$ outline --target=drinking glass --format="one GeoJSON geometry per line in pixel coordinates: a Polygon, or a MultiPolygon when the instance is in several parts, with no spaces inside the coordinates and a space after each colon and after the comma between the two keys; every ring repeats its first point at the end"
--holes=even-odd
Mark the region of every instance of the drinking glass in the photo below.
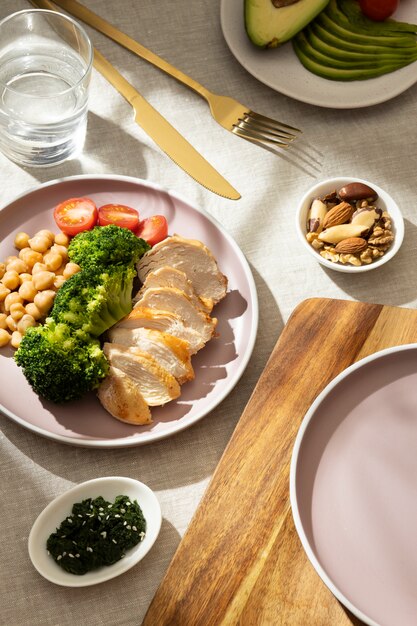
{"type": "Polygon", "coordinates": [[[0,21],[0,150],[12,161],[25,166],[43,166],[54,165],[78,154],[82,149],[86,134],[88,103],[88,93],[92,67],[93,51],[91,42],[83,27],[70,17],[51,11],[39,9],[30,9],[17,12],[0,21]]]}

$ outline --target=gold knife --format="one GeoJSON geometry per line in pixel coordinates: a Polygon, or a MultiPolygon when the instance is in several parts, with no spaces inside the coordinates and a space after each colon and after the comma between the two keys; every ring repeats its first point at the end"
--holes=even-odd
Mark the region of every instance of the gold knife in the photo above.
{"type": "MultiPolygon", "coordinates": [[[[114,67],[98,50],[94,47],[94,66],[116,89],[131,105],[134,109],[136,122],[170,158],[196,181],[214,193],[229,199],[238,200],[241,196],[207,160],[155,109],[146,100],[114,67]]],[[[53,3],[48,0],[29,0],[36,7],[60,12],[53,3]]]]}

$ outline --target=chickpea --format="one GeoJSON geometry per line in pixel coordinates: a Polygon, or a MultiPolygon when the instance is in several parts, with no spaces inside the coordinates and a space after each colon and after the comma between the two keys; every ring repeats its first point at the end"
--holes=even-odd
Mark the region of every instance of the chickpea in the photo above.
{"type": "Polygon", "coordinates": [[[59,289],[64,283],[66,280],[66,279],[63,275],[59,275],[57,276],[56,276],[53,284],[55,289],[59,289]]]}
{"type": "Polygon", "coordinates": [[[11,271],[6,271],[2,279],[2,282],[5,287],[11,290],[15,289],[19,286],[20,282],[19,274],[14,270],[9,270],[11,271]]]}
{"type": "Polygon", "coordinates": [[[17,323],[10,314],[8,317],[7,315],[6,322],[7,326],[10,331],[13,332],[17,330],[17,323]]]}
{"type": "Polygon", "coordinates": [[[37,235],[29,240],[29,245],[31,249],[37,252],[44,253],[49,249],[51,245],[51,241],[48,237],[44,236],[37,235]]]}
{"type": "Polygon", "coordinates": [[[31,281],[30,280],[23,282],[20,286],[18,294],[25,300],[30,301],[34,301],[34,298],[38,292],[38,291],[35,286],[33,280],[31,281]]]}
{"type": "Polygon", "coordinates": [[[10,312],[11,318],[12,316],[15,321],[18,321],[27,313],[22,303],[21,303],[15,302],[17,303],[13,303],[10,307],[10,312]]]}
{"type": "Polygon", "coordinates": [[[68,258],[68,251],[66,247],[62,245],[55,244],[51,246],[50,251],[61,255],[62,259],[66,261],[68,258]]]}
{"type": "Polygon", "coordinates": [[[64,278],[68,278],[73,275],[77,273],[81,270],[80,266],[76,263],[68,262],[64,268],[63,273],[64,278]]]}
{"type": "Polygon", "coordinates": [[[23,336],[26,332],[27,328],[34,326],[38,325],[37,324],[35,320],[31,315],[27,314],[26,314],[18,321],[17,328],[17,329],[23,336]]]}
{"type": "Polygon", "coordinates": [[[40,262],[36,262],[33,267],[32,270],[32,275],[33,275],[41,271],[46,271],[47,269],[47,265],[46,267],[45,263],[40,262]]]}
{"type": "Polygon", "coordinates": [[[6,267],[7,271],[15,271],[19,274],[23,273],[28,272],[28,267],[26,263],[17,257],[16,258],[16,259],[9,261],[6,267]]]}
{"type": "Polygon", "coordinates": [[[0,284],[0,302],[3,302],[8,295],[10,294],[11,290],[6,287],[1,282],[0,284]]]}
{"type": "Polygon", "coordinates": [[[10,255],[5,258],[4,263],[6,264],[6,268],[7,270],[7,266],[10,262],[15,261],[19,259],[19,257],[15,255],[10,255]]]}
{"type": "Polygon", "coordinates": [[[7,325],[6,321],[7,315],[4,313],[0,313],[0,329],[7,329],[7,325]]]}
{"type": "Polygon", "coordinates": [[[10,333],[6,330],[4,329],[0,329],[0,347],[2,347],[6,346],[9,342],[11,338],[11,337],[10,333]]]}
{"type": "Polygon", "coordinates": [[[0,279],[2,279],[6,270],[6,264],[4,263],[0,263],[0,279]]]}
{"type": "Polygon", "coordinates": [[[49,248],[54,242],[55,238],[55,234],[49,230],[45,229],[43,229],[35,233],[34,237],[42,237],[46,238],[50,241],[49,248]]]}
{"type": "Polygon", "coordinates": [[[48,271],[56,271],[62,264],[62,256],[58,253],[50,251],[48,253],[44,255],[43,259],[43,263],[48,271]]]}
{"type": "Polygon", "coordinates": [[[7,295],[4,302],[5,306],[5,310],[6,312],[10,312],[10,308],[12,304],[19,303],[23,303],[23,299],[17,291],[13,292],[12,292],[7,295]]]}
{"type": "Polygon", "coordinates": [[[37,293],[34,298],[34,302],[37,307],[42,314],[43,315],[48,312],[51,308],[55,297],[55,292],[51,290],[46,290],[37,293]]]}
{"type": "Polygon", "coordinates": [[[15,237],[14,242],[15,247],[20,250],[29,246],[29,240],[30,238],[28,234],[24,232],[18,232],[15,237]]]}
{"type": "Polygon", "coordinates": [[[69,236],[64,233],[60,232],[61,233],[56,234],[54,240],[55,244],[62,245],[66,247],[68,247],[70,240],[69,236]]]}
{"type": "Polygon", "coordinates": [[[40,271],[33,276],[33,283],[35,287],[39,291],[43,291],[41,290],[49,289],[53,286],[55,278],[55,274],[52,272],[44,271],[40,271]]]}
{"type": "Polygon", "coordinates": [[[19,346],[22,340],[22,334],[18,331],[17,330],[13,332],[11,336],[11,343],[12,347],[16,348],[16,350],[19,346]]]}
{"type": "Polygon", "coordinates": [[[20,284],[21,284],[26,281],[31,281],[32,279],[32,274],[28,273],[21,273],[19,276],[20,280],[20,284]]]}
{"type": "Polygon", "coordinates": [[[34,320],[39,320],[42,316],[42,314],[34,302],[30,302],[25,306],[25,310],[27,314],[34,318],[34,320]]]}
{"type": "Polygon", "coordinates": [[[36,262],[43,262],[43,255],[39,252],[35,251],[27,247],[20,250],[19,255],[20,259],[21,259],[27,264],[29,268],[32,268],[36,262]]]}

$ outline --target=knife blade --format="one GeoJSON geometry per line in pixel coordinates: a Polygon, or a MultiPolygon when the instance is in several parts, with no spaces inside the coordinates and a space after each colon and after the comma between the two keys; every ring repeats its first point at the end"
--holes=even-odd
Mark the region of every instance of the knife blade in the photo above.
{"type": "MultiPolygon", "coordinates": [[[[172,160],[197,182],[213,192],[228,199],[237,200],[241,198],[239,192],[183,137],[116,69],[98,50],[94,47],[94,66],[116,89],[133,107],[135,114],[135,121],[172,160]]],[[[31,4],[39,8],[61,12],[50,0],[30,0],[31,4]]]]}

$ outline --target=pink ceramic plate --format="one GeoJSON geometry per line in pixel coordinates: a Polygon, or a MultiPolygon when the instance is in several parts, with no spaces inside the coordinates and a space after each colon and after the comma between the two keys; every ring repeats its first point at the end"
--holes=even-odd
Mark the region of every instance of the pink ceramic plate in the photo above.
{"type": "Polygon", "coordinates": [[[33,432],[67,444],[95,447],[124,447],[144,444],[167,437],[188,427],[206,415],[226,397],[240,378],[252,353],[257,331],[258,311],[256,288],[248,263],[236,243],[213,218],[191,206],[186,201],[147,181],[119,176],[81,176],[63,179],[45,184],[18,198],[0,211],[0,260],[15,252],[13,244],[15,232],[23,230],[31,234],[42,228],[56,229],[52,214],[53,207],[65,199],[76,196],[90,196],[99,205],[116,202],[132,206],[138,209],[143,218],[157,213],[165,215],[169,224],[169,232],[200,240],[208,246],[218,260],[220,268],[229,280],[227,297],[214,308],[213,315],[217,317],[219,337],[214,339],[193,358],[195,380],[184,385],[179,400],[152,410],[154,420],[151,425],[139,427],[121,423],[110,416],[101,406],[93,392],[80,401],[58,406],[45,401],[35,394],[14,362],[12,349],[0,350],[0,410],[7,416],[33,432]]]}
{"type": "Polygon", "coordinates": [[[362,621],[375,626],[416,626],[417,598],[415,583],[417,576],[417,550],[416,533],[417,509],[417,344],[412,344],[381,351],[354,364],[333,380],[314,402],[304,419],[297,437],[293,453],[290,482],[291,502],[296,528],[308,557],[322,579],[339,600],[362,621]]]}

